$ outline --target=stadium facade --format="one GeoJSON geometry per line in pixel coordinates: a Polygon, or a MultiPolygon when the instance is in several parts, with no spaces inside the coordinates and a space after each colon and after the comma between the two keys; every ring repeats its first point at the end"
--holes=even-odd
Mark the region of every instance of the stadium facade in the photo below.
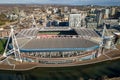
{"type": "Polygon", "coordinates": [[[77,29],[69,28],[69,27],[64,29],[59,27],[60,28],[36,28],[24,29],[19,32],[16,36],[16,37],[18,44],[20,52],[20,54],[22,61],[29,62],[34,62],[46,64],[61,64],[70,63],[78,61],[87,60],[95,58],[98,56],[99,48],[99,43],[94,41],[96,40],[95,39],[99,38],[99,36],[94,30],[88,29],[77,29]],[[47,32],[51,32],[53,34],[46,34],[47,32]],[[40,34],[43,30],[45,33],[40,34]],[[73,31],[77,34],[72,33],[73,31]],[[55,31],[55,35],[54,33],[55,31]]]}

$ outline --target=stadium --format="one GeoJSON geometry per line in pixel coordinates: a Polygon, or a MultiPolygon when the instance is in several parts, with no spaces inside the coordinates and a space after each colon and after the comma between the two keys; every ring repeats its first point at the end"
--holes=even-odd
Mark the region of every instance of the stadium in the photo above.
{"type": "MultiPolygon", "coordinates": [[[[98,34],[93,30],[84,28],[82,29],[68,28],[70,27],[60,28],[62,27],[56,28],[51,28],[47,27],[49,28],[34,28],[24,29],[20,31],[20,32],[15,35],[17,43],[19,48],[20,54],[22,61],[27,62],[35,62],[45,64],[62,64],[71,63],[79,61],[88,60],[95,58],[98,56],[99,43],[96,41],[94,41],[98,38],[100,38],[98,34]]],[[[12,43],[12,47],[15,47],[14,43],[13,45],[12,43]]]]}

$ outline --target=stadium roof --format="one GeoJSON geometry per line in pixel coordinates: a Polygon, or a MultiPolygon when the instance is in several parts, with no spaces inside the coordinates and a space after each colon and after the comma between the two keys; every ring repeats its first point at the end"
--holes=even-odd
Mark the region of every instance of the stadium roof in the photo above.
{"type": "Polygon", "coordinates": [[[38,36],[37,35],[39,31],[67,31],[74,30],[77,34],[77,35],[85,37],[85,36],[88,37],[100,37],[94,30],[85,28],[81,29],[83,28],[78,28],[80,29],[76,28],[74,29],[73,27],[73,29],[69,27],[63,27],[65,28],[61,27],[58,28],[56,27],[49,28],[50,27],[46,28],[40,28],[42,29],[36,28],[24,29],[19,32],[16,36],[18,38],[24,38],[29,37],[27,38],[32,37],[38,36]]]}
{"type": "Polygon", "coordinates": [[[100,37],[95,31],[91,29],[85,29],[87,28],[83,29],[75,29],[75,31],[76,31],[78,35],[83,36],[98,37],[100,37]]]}
{"type": "Polygon", "coordinates": [[[28,51],[26,52],[33,52],[37,51],[41,52],[48,51],[68,51],[83,50],[91,50],[95,49],[99,47],[97,43],[84,39],[80,38],[47,38],[49,39],[43,38],[45,39],[34,39],[30,41],[19,49],[24,52],[28,51]]]}

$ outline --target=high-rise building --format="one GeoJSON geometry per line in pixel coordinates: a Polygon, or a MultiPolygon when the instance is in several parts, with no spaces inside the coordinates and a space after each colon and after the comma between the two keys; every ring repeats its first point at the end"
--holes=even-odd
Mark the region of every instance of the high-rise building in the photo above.
{"type": "Polygon", "coordinates": [[[64,11],[65,13],[68,12],[68,7],[64,7],[64,11]]]}
{"type": "Polygon", "coordinates": [[[109,13],[110,13],[109,9],[105,9],[104,15],[104,19],[110,18],[109,17],[109,13]]]}
{"type": "Polygon", "coordinates": [[[112,8],[111,9],[111,14],[112,16],[116,14],[115,13],[116,9],[114,7],[112,8]]]}
{"type": "Polygon", "coordinates": [[[120,24],[120,17],[118,20],[119,26],[120,24]]]}
{"type": "Polygon", "coordinates": [[[70,14],[69,17],[69,26],[72,27],[81,27],[81,14],[70,14]]]}
{"type": "Polygon", "coordinates": [[[96,19],[97,17],[97,24],[100,25],[101,24],[102,16],[103,16],[102,12],[100,12],[98,13],[96,19]]]}
{"type": "Polygon", "coordinates": [[[85,21],[86,14],[85,13],[82,13],[78,14],[70,14],[69,17],[69,26],[72,27],[85,27],[86,24],[85,21]]]}

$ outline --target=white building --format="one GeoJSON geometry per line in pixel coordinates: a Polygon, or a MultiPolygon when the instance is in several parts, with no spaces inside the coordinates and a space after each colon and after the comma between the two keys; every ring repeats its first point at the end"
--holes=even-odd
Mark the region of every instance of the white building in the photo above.
{"type": "Polygon", "coordinates": [[[70,14],[69,19],[69,26],[72,27],[81,27],[81,14],[70,14]]]}
{"type": "Polygon", "coordinates": [[[105,9],[104,15],[104,19],[110,18],[109,17],[110,10],[109,9],[105,9]]]}
{"type": "Polygon", "coordinates": [[[65,13],[68,12],[68,7],[64,7],[64,11],[65,13]]]}
{"type": "Polygon", "coordinates": [[[115,8],[111,8],[111,14],[112,16],[115,15],[116,8],[115,10],[115,8]]]}
{"type": "Polygon", "coordinates": [[[85,19],[87,15],[85,13],[82,13],[78,14],[70,14],[69,17],[69,26],[72,27],[86,27],[86,24],[85,19]]]}
{"type": "Polygon", "coordinates": [[[78,13],[78,9],[71,9],[71,13],[77,14],[78,13]]]}

